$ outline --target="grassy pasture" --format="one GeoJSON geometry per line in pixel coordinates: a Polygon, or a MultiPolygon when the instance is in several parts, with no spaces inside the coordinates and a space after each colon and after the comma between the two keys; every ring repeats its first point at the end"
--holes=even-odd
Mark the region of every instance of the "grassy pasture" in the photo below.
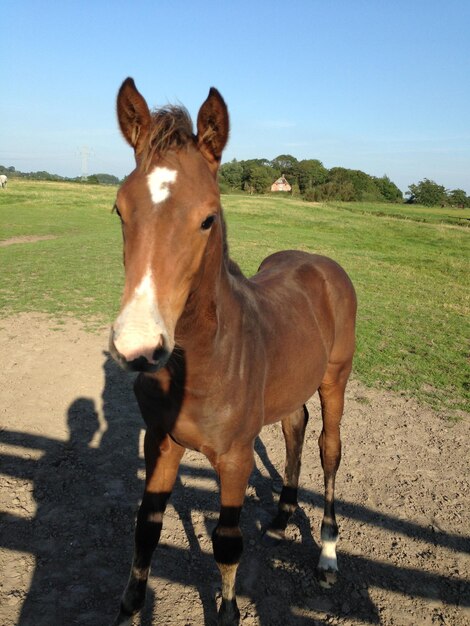
{"type": "Polygon", "coordinates": [[[470,227],[470,210],[465,208],[433,207],[419,206],[402,204],[398,205],[394,204],[363,202],[352,203],[340,202],[331,202],[327,204],[332,208],[347,210],[356,213],[368,214],[378,217],[385,217],[396,218],[401,220],[406,219],[418,222],[448,224],[458,226],[470,227]]]}
{"type": "MultiPolygon", "coordinates": [[[[470,229],[441,222],[457,216],[454,209],[428,209],[383,205],[315,205],[284,197],[254,197],[228,195],[222,197],[227,219],[232,256],[247,274],[252,274],[266,255],[282,248],[297,248],[331,256],[343,265],[354,281],[359,298],[358,339],[355,375],[367,384],[397,390],[429,403],[451,417],[461,410],[469,410],[468,347],[469,323],[468,281],[470,229]],[[403,207],[405,219],[396,219],[403,207]]],[[[68,314],[81,319],[90,327],[111,321],[117,310],[123,281],[120,230],[117,217],[111,214],[116,188],[108,187],[12,180],[7,191],[0,193],[0,240],[18,236],[55,235],[53,239],[0,247],[0,314],[6,315],[22,311],[40,311],[54,315],[58,322],[68,314]]]]}

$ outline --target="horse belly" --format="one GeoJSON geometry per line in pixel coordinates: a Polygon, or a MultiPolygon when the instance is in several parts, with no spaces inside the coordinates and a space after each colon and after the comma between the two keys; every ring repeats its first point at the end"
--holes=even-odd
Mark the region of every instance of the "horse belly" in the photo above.
{"type": "Polygon", "coordinates": [[[329,351],[319,330],[312,322],[308,334],[297,332],[293,338],[291,332],[291,341],[272,358],[267,373],[265,388],[264,406],[265,424],[273,423],[282,419],[302,406],[317,390],[324,376],[328,362],[329,351]]]}

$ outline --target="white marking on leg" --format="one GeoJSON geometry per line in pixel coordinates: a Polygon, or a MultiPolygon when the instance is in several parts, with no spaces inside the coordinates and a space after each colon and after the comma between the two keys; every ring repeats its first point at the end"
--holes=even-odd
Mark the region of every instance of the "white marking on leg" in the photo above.
{"type": "Polygon", "coordinates": [[[153,523],[161,524],[163,521],[163,514],[160,512],[152,512],[148,514],[147,519],[148,522],[153,523]]]}
{"type": "Polygon", "coordinates": [[[239,563],[230,565],[224,564],[218,564],[219,569],[221,573],[222,581],[222,597],[224,600],[231,601],[235,596],[235,583],[238,564],[239,563]]]}
{"type": "Polygon", "coordinates": [[[147,180],[152,200],[156,204],[161,203],[169,197],[170,193],[170,189],[169,187],[170,183],[174,183],[176,179],[177,173],[176,171],[165,167],[157,167],[147,176],[147,180]]]}
{"type": "Polygon", "coordinates": [[[322,544],[322,548],[318,566],[320,570],[327,571],[329,570],[334,571],[338,571],[336,551],[336,545],[337,541],[333,540],[325,540],[322,544]]]}

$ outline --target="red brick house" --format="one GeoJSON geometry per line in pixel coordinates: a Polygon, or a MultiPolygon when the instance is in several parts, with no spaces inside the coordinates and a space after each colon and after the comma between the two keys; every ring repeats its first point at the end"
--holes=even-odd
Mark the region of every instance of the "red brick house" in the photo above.
{"type": "Polygon", "coordinates": [[[283,175],[275,181],[271,186],[271,192],[290,192],[292,189],[286,178],[283,175]]]}

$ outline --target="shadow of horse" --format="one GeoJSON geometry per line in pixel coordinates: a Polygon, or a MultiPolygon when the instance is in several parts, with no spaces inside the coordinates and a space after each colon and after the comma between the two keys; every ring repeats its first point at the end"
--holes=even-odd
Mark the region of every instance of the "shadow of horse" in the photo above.
{"type": "MultiPolygon", "coordinates": [[[[23,600],[24,590],[17,589],[16,594],[23,602],[17,626],[44,626],[68,624],[92,625],[111,623],[127,576],[132,550],[135,515],[143,487],[143,460],[138,456],[142,424],[127,377],[108,359],[104,362],[105,378],[102,400],[107,429],[97,446],[91,445],[100,426],[94,400],[82,397],[75,400],[68,409],[69,440],[64,442],[36,435],[5,430],[0,431],[0,443],[43,451],[42,458],[35,460],[9,454],[0,457],[3,474],[20,481],[31,481],[37,509],[33,520],[9,514],[3,515],[0,548],[34,555],[35,567],[30,587],[23,600]]],[[[242,520],[245,549],[238,576],[238,588],[243,616],[262,626],[318,624],[323,622],[298,614],[303,610],[377,624],[381,622],[379,613],[367,590],[372,586],[402,594],[438,599],[452,605],[470,605],[470,584],[453,574],[446,575],[407,568],[341,552],[341,576],[334,589],[325,591],[317,584],[314,569],[320,550],[302,505],[322,510],[323,495],[310,489],[300,489],[298,509],[292,519],[296,541],[288,540],[269,550],[260,543],[261,532],[275,512],[281,477],[271,460],[261,437],[256,443],[257,466],[250,479],[242,520]]],[[[216,522],[219,505],[217,488],[197,487],[199,481],[216,480],[211,468],[182,463],[167,515],[175,514],[183,526],[187,550],[164,539],[155,554],[147,602],[139,618],[141,626],[151,626],[157,615],[161,622],[160,601],[162,583],[178,584],[199,596],[200,605],[191,616],[173,615],[171,623],[216,625],[217,598],[220,582],[209,539],[216,522]],[[196,525],[194,515],[203,520],[196,525]]],[[[338,498],[337,507],[340,516],[464,554],[470,552],[469,538],[433,530],[338,498]]]]}

